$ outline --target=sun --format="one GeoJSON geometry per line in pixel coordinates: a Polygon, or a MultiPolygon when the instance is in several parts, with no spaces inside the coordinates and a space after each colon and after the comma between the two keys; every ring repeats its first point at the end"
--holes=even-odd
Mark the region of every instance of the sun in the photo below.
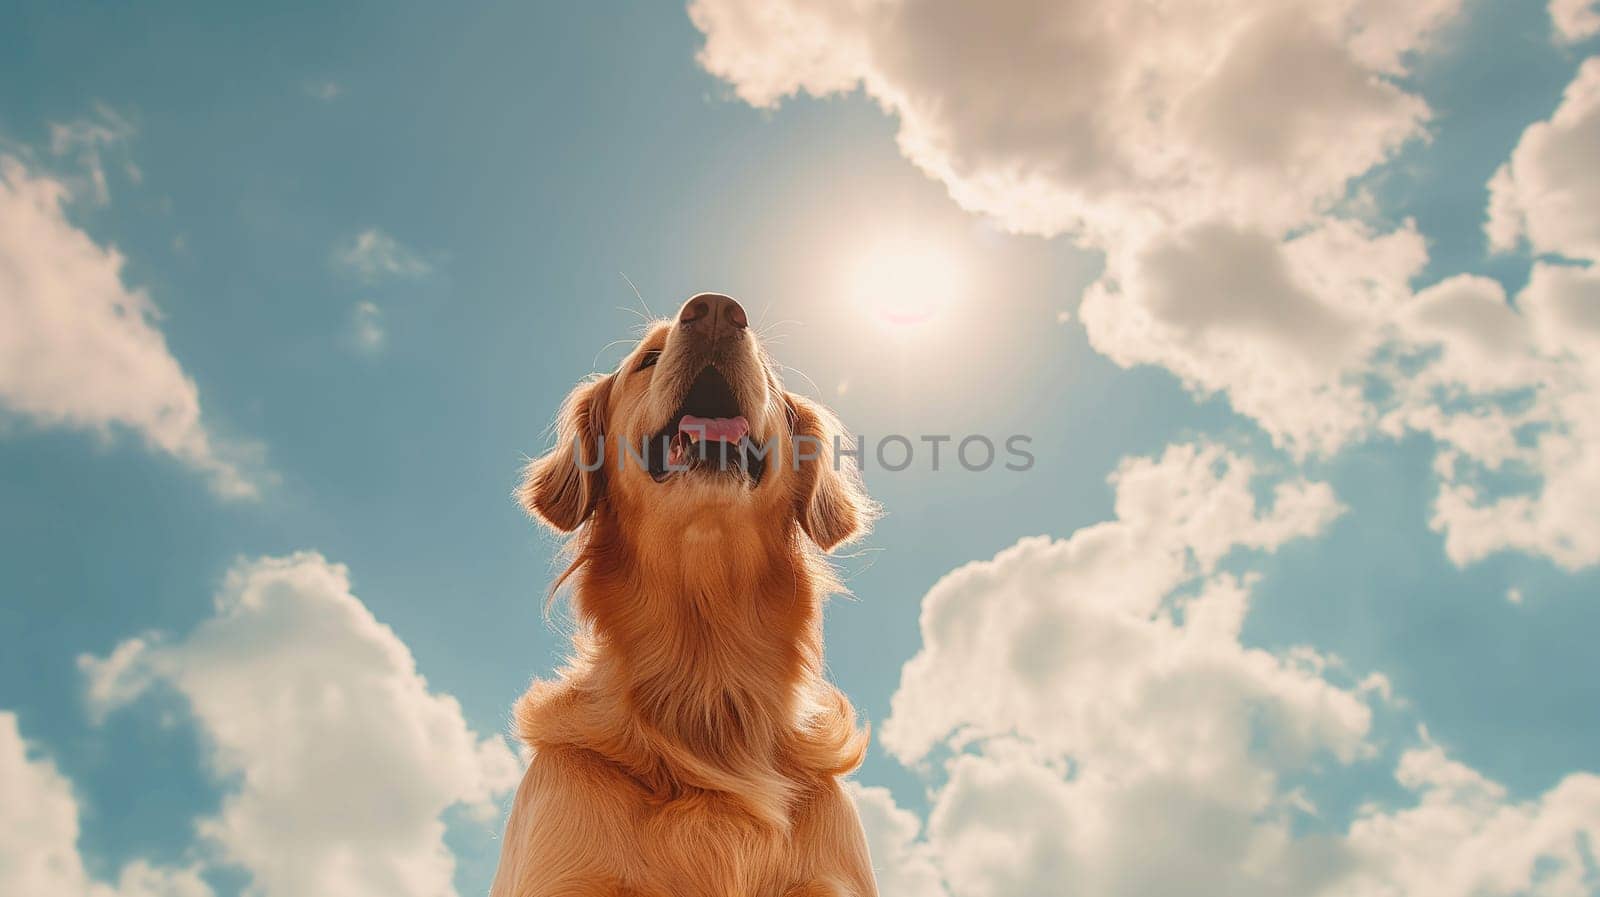
{"type": "Polygon", "coordinates": [[[843,290],[852,307],[869,311],[880,326],[891,332],[906,334],[925,329],[939,322],[968,293],[968,277],[962,254],[954,248],[934,239],[906,237],[871,243],[856,255],[846,270],[843,290]]]}

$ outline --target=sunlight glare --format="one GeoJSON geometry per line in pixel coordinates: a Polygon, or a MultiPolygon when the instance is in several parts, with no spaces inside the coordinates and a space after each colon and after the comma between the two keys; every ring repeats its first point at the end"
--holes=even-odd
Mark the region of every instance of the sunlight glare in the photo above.
{"type": "Polygon", "coordinates": [[[852,307],[870,310],[881,326],[898,333],[922,329],[941,318],[967,291],[967,275],[959,253],[933,240],[902,239],[874,244],[856,258],[846,273],[845,293],[852,307]]]}

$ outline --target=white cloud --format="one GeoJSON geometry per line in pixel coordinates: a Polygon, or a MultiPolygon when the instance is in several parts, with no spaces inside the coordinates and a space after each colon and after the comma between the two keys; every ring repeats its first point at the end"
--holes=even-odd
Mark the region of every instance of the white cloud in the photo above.
{"type": "Polygon", "coordinates": [[[1549,12],[1558,37],[1562,42],[1575,43],[1600,33],[1600,3],[1595,0],[1550,0],[1549,12]]]}
{"type": "Polygon", "coordinates": [[[1028,539],[987,562],[965,565],[942,579],[923,600],[921,650],[905,667],[882,738],[894,756],[937,777],[925,837],[883,791],[864,801],[896,873],[914,868],[929,883],[928,862],[952,897],[1035,897],[1039,895],[1296,894],[1329,897],[1486,897],[1582,895],[1589,867],[1579,843],[1600,827],[1600,777],[1573,774],[1537,800],[1520,803],[1428,742],[1401,757],[1396,778],[1417,797],[1415,806],[1363,808],[1344,832],[1321,823],[1308,792],[1328,769],[1380,757],[1369,700],[1397,707],[1382,676],[1348,674],[1337,659],[1303,647],[1276,653],[1248,647],[1239,641],[1254,575],[1218,572],[1218,562],[1237,548],[1269,549],[1324,530],[1340,509],[1325,485],[1296,481],[1278,483],[1271,507],[1261,507],[1256,472],[1248,462],[1214,447],[1176,446],[1157,460],[1130,460],[1115,475],[1117,519],[1080,530],[1065,540],[1028,539]]]}
{"type": "Polygon", "coordinates": [[[197,388],[170,352],[159,326],[157,309],[144,290],[126,286],[122,278],[123,257],[114,248],[103,247],[67,220],[64,206],[73,194],[62,180],[32,171],[16,157],[0,156],[0,406],[47,426],[62,426],[104,434],[119,426],[136,431],[148,445],[208,474],[219,494],[250,497],[257,490],[202,423],[197,388]]]}
{"type": "Polygon", "coordinates": [[[888,790],[880,787],[864,786],[852,781],[846,784],[859,813],[866,835],[880,897],[947,897],[929,847],[919,839],[921,821],[912,813],[899,807],[888,790]]]}
{"type": "Polygon", "coordinates": [[[943,738],[998,737],[1024,728],[1051,750],[1090,752],[1108,767],[1179,765],[1183,760],[1156,754],[1190,752],[1196,731],[1212,737],[1242,737],[1247,711],[1244,700],[1227,706],[1168,700],[1159,686],[1166,682],[1210,683],[1224,697],[1248,694],[1283,720],[1343,718],[1339,732],[1303,732],[1299,750],[1321,742],[1346,755],[1367,724],[1364,706],[1318,686],[1317,679],[1238,649],[1234,636],[1244,611],[1248,583],[1222,576],[1178,608],[1162,607],[1177,586],[1207,575],[1234,548],[1270,549],[1290,539],[1322,531],[1343,509],[1326,484],[1295,481],[1277,484],[1271,509],[1258,509],[1252,485],[1258,474],[1251,462],[1216,447],[1173,446],[1158,460],[1130,459],[1115,473],[1117,520],[1081,530],[1068,540],[1028,539],[987,563],[966,565],[943,578],[925,598],[922,615],[923,649],[907,665],[881,739],[902,761],[917,762],[943,738]],[[1164,718],[1145,702],[1171,703],[1164,718]],[[1339,713],[1323,713],[1323,704],[1339,705],[1339,713]]]}
{"type": "Polygon", "coordinates": [[[1397,84],[1408,57],[1459,8],[1459,0],[1395,4],[1370,0],[1234,0],[1184,5],[1047,0],[981,5],[954,1],[842,0],[748,4],[732,0],[694,0],[689,15],[707,38],[699,62],[754,106],[770,106],[791,93],[827,94],[860,86],[900,120],[900,149],[913,163],[945,183],[955,200],[1016,230],[1041,234],[1080,233],[1105,246],[1109,235],[1218,217],[1284,228],[1343,195],[1347,181],[1388,157],[1400,143],[1419,135],[1429,110],[1397,84]]]}
{"type": "Polygon", "coordinates": [[[1600,262],[1600,172],[1594,163],[1595,147],[1600,144],[1600,57],[1586,59],[1551,119],[1527,127],[1508,161],[1491,180],[1490,218],[1486,227],[1493,246],[1509,250],[1525,237],[1534,251],[1600,262]]]}
{"type": "MultiPolygon", "coordinates": [[[[1026,2],[979,6],[947,0],[840,0],[749,5],[726,0],[695,0],[689,13],[707,39],[699,61],[753,105],[769,106],[798,91],[821,95],[860,87],[899,120],[902,154],[946,185],[957,202],[1023,232],[1071,235],[1106,254],[1104,275],[1086,291],[1079,315],[1094,348],[1123,366],[1158,364],[1199,395],[1219,395],[1297,458],[1325,457],[1374,436],[1423,432],[1437,441],[1439,485],[1433,519],[1451,558],[1463,565],[1505,549],[1544,555],[1571,569],[1600,563],[1600,517],[1581,511],[1600,495],[1600,383],[1592,362],[1595,287],[1585,270],[1541,265],[1514,307],[1490,281],[1462,276],[1415,294],[1412,286],[1428,264],[1427,244],[1412,222],[1379,229],[1373,196],[1350,185],[1424,132],[1428,106],[1403,85],[1411,61],[1460,10],[1460,0],[1400,4],[1370,0],[1223,0],[1201,4],[1026,2]]],[[[1591,159],[1600,140],[1600,57],[1584,63],[1552,119],[1532,125],[1491,185],[1490,241],[1500,249],[1527,243],[1537,253],[1600,261],[1600,172],[1591,159]]],[[[1594,5],[1555,2],[1551,13],[1569,35],[1585,30],[1594,5]]]]}
{"type": "Polygon", "coordinates": [[[1107,275],[1087,291],[1080,313],[1092,345],[1121,365],[1154,364],[1172,370],[1197,394],[1220,394],[1296,456],[1327,455],[1375,435],[1426,434],[1435,441],[1439,482],[1432,523],[1444,536],[1447,555],[1462,566],[1506,549],[1542,555],[1571,570],[1600,563],[1600,518],[1589,511],[1600,492],[1600,276],[1592,266],[1539,263],[1513,305],[1497,281],[1475,276],[1455,276],[1414,294],[1410,285],[1427,260],[1423,239],[1410,224],[1381,235],[1349,221],[1326,219],[1282,242],[1265,233],[1212,223],[1180,230],[1107,256],[1107,275]]]}
{"type": "Polygon", "coordinates": [[[1311,811],[1293,791],[1280,792],[1284,806],[1256,820],[1213,796],[1192,793],[1191,784],[1166,780],[1124,783],[1084,782],[1020,753],[984,752],[959,756],[951,763],[929,826],[929,839],[908,846],[939,858],[937,883],[924,893],[972,897],[1019,897],[1063,893],[1102,897],[1160,897],[1173,894],[1300,895],[1315,897],[1588,897],[1600,887],[1590,852],[1600,840],[1600,776],[1572,773],[1533,801],[1508,800],[1504,787],[1450,758],[1437,746],[1427,745],[1402,755],[1395,776],[1416,802],[1390,810],[1367,805],[1344,832],[1295,835],[1286,816],[1311,811]]]}
{"type": "Polygon", "coordinates": [[[360,352],[371,356],[383,351],[387,338],[382,309],[371,301],[362,301],[353,307],[350,322],[350,335],[355,347],[360,352]]]}
{"type": "Polygon", "coordinates": [[[1363,394],[1363,373],[1372,352],[1384,341],[1386,321],[1410,294],[1408,284],[1427,261],[1423,239],[1410,224],[1386,234],[1347,220],[1327,219],[1285,241],[1260,230],[1214,221],[1165,233],[1145,243],[1131,243],[1107,256],[1107,275],[1087,290],[1080,313],[1093,346],[1122,365],[1159,364],[1173,371],[1198,393],[1224,393],[1236,410],[1256,420],[1278,443],[1300,455],[1331,452],[1368,433],[1378,417],[1363,394]]]}
{"type": "MultiPolygon", "coordinates": [[[[1383,235],[1347,221],[1326,218],[1282,241],[1265,232],[1212,223],[1174,231],[1108,254],[1106,275],[1085,296],[1081,314],[1093,345],[1121,364],[1157,364],[1174,371],[1197,393],[1219,393],[1295,454],[1327,454],[1375,434],[1425,433],[1437,442],[1439,487],[1432,520],[1452,560],[1464,565],[1506,549],[1542,555],[1571,570],[1600,563],[1600,518],[1588,511],[1600,493],[1600,287],[1593,265],[1537,264],[1514,306],[1495,280],[1459,275],[1414,294],[1410,285],[1428,260],[1423,240],[1410,224],[1383,235]]],[[[1600,175],[1588,159],[1600,139],[1600,58],[1585,63],[1552,119],[1529,126],[1510,162],[1493,180],[1490,231],[1502,247],[1525,235],[1536,252],[1589,260],[1600,252],[1600,175]]]]}
{"type": "Polygon", "coordinates": [[[1537,264],[1513,311],[1498,283],[1480,278],[1458,277],[1420,294],[1414,307],[1435,320],[1430,332],[1409,320],[1413,339],[1438,351],[1433,360],[1406,380],[1401,402],[1383,424],[1393,431],[1408,429],[1429,433],[1441,444],[1436,469],[1442,480],[1432,525],[1446,534],[1446,551],[1462,565],[1506,549],[1542,554],[1570,570],[1600,563],[1600,520],[1591,510],[1600,490],[1600,353],[1600,273],[1592,268],[1537,264]],[[1517,474],[1532,480],[1532,486],[1514,489],[1493,486],[1498,474],[1517,474]]]}
{"type": "Polygon", "coordinates": [[[458,804],[485,815],[495,812],[494,797],[515,786],[521,766],[500,736],[480,737],[469,728],[454,697],[430,691],[406,646],[351,593],[347,571],[312,552],[240,563],[231,571],[217,600],[216,613],[185,638],[127,641],[105,659],[80,659],[101,712],[161,682],[185,696],[211,748],[211,763],[228,788],[218,815],[200,823],[201,834],[225,860],[252,873],[252,894],[275,897],[321,894],[435,897],[451,894],[454,859],[443,843],[445,810],[458,804]]]}
{"type": "Polygon", "coordinates": [[[1505,788],[1451,758],[1439,746],[1426,742],[1402,755],[1395,775],[1399,783],[1418,797],[1416,805],[1390,813],[1369,808],[1354,821],[1346,839],[1358,865],[1346,892],[1361,897],[1438,897],[1520,895],[1535,897],[1583,897],[1600,891],[1593,851],[1600,845],[1600,776],[1585,773],[1569,775],[1534,801],[1509,801],[1505,788]]]}
{"type": "Polygon", "coordinates": [[[123,867],[115,884],[96,881],[89,876],[78,846],[80,808],[71,785],[48,758],[30,756],[29,747],[20,734],[16,715],[0,710],[0,812],[0,893],[13,897],[211,897],[211,891],[194,868],[176,869],[154,866],[140,859],[123,867]]]}
{"type": "Polygon", "coordinates": [[[953,895],[1032,895],[1069,889],[1079,893],[1291,893],[1316,858],[1308,848],[1287,849],[1293,802],[1279,787],[1278,770],[1307,770],[1325,758],[1344,763],[1364,755],[1371,711],[1357,694],[1324,681],[1318,670],[1332,661],[1306,650],[1287,660],[1237,643],[1251,581],[1215,573],[1217,563],[1237,548],[1268,549],[1323,530],[1342,510],[1326,484],[1279,482],[1270,508],[1256,503],[1257,472],[1250,462],[1215,447],[1174,446],[1158,460],[1128,460],[1115,476],[1117,520],[1083,529],[1067,540],[1027,539],[988,562],[966,565],[941,580],[923,602],[921,651],[906,666],[881,740],[901,761],[918,765],[941,749],[957,750],[929,821],[929,842],[953,895]]]}
{"type": "Polygon", "coordinates": [[[335,262],[367,283],[374,283],[388,279],[415,279],[431,273],[432,266],[414,251],[404,246],[389,235],[378,229],[369,229],[361,232],[335,250],[334,257],[335,262]]]}
{"type": "MultiPolygon", "coordinates": [[[[91,115],[74,121],[50,124],[50,147],[55,156],[73,156],[89,178],[93,198],[102,206],[110,200],[109,186],[103,156],[118,149],[134,136],[136,128],[126,118],[104,104],[96,104],[91,115]]],[[[139,169],[129,160],[124,159],[124,170],[135,182],[142,178],[139,169]]]]}
{"type": "Polygon", "coordinates": [[[1454,277],[1417,295],[1398,316],[1399,339],[1414,351],[1412,371],[1385,373],[1400,397],[1381,423],[1387,432],[1422,431],[1441,444],[1436,468],[1442,480],[1432,524],[1446,535],[1447,554],[1463,565],[1506,549],[1541,554],[1571,570],[1600,563],[1600,519],[1591,510],[1600,491],[1600,267],[1600,173],[1589,158],[1600,141],[1600,57],[1584,62],[1551,118],[1528,126],[1510,159],[1492,179],[1488,229],[1493,245],[1506,250],[1525,241],[1534,253],[1574,260],[1572,264],[1539,261],[1513,306],[1498,283],[1480,277],[1454,277]],[[1509,477],[1532,485],[1507,486],[1509,477]]]}

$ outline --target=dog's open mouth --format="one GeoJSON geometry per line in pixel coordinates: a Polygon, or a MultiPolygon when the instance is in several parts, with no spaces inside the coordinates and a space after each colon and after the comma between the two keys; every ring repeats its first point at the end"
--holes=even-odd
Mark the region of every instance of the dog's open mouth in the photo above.
{"type": "Polygon", "coordinates": [[[711,475],[741,477],[752,485],[759,484],[765,471],[766,461],[763,446],[751,437],[748,423],[727,380],[713,366],[707,366],[696,378],[680,406],[663,428],[650,439],[646,454],[649,473],[659,483],[678,473],[705,472],[711,475]]]}

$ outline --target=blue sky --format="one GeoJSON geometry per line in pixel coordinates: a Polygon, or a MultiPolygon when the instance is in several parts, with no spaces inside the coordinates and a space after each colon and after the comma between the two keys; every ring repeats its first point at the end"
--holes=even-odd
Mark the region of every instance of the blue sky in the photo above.
{"type": "MultiPolygon", "coordinates": [[[[740,296],[800,390],[829,402],[855,433],[1030,435],[1031,471],[866,470],[887,517],[841,564],[855,597],[829,605],[829,667],[876,731],[860,791],[886,895],[1036,894],[1073,879],[1072,893],[1163,893],[1114,863],[1131,807],[1114,783],[1170,781],[1166,754],[1123,768],[1144,742],[1199,737],[1161,708],[1186,703],[1249,730],[1191,783],[1148,792],[1170,822],[1198,802],[1252,833],[1215,850],[1217,869],[1178,855],[1151,862],[1240,893],[1270,892],[1246,859],[1305,870],[1294,886],[1371,893],[1430,880],[1440,893],[1597,893],[1599,682],[1600,581],[1590,384],[1600,225],[1585,208],[1600,113],[1576,91],[1598,46],[1579,5],[1564,34],[1543,4],[1432,0],[1399,24],[1352,0],[1323,34],[1362,78],[1306,77],[1245,103],[1190,101],[1193,118],[1159,119],[1160,158],[1110,124],[1089,151],[1075,140],[1108,113],[1121,65],[1190,83],[1157,61],[1084,61],[1028,24],[1039,8],[965,22],[945,4],[874,17],[847,3],[743,17],[735,4],[694,4],[292,6],[21,4],[0,39],[0,312],[16,362],[0,374],[0,714],[15,715],[8,774],[65,808],[51,826],[0,827],[0,854],[65,850],[84,871],[64,886],[127,894],[286,894],[341,878],[294,878],[292,838],[262,859],[207,821],[345,818],[313,803],[263,811],[271,769],[338,769],[338,758],[279,768],[234,726],[239,715],[332,678],[293,625],[382,647],[381,693],[451,733],[371,757],[457,770],[425,786],[393,856],[444,838],[443,878],[462,894],[483,892],[493,871],[505,775],[493,741],[527,680],[556,666],[566,635],[540,612],[558,545],[527,522],[509,492],[574,381],[619,359],[640,321],[705,288],[740,296]],[[931,247],[953,267],[896,302],[949,291],[926,325],[893,327],[858,282],[875,257],[908,245],[931,247]],[[1453,880],[1403,851],[1433,824],[1495,845],[1508,830],[1549,833],[1521,853],[1480,849],[1453,880]],[[1065,636],[1115,619],[1152,647],[1101,678],[1065,636]],[[1222,623],[1192,669],[1177,636],[1234,585],[1250,595],[1235,632],[1222,623]],[[257,636],[283,676],[216,667],[207,646],[257,636]],[[978,655],[918,619],[937,605],[984,646],[978,655]],[[1338,840],[1338,877],[1295,852],[1318,834],[1338,840]],[[1513,361],[1482,348],[1480,319],[1491,333],[1534,333],[1513,361]],[[944,579],[1036,535],[1055,537],[1060,557],[1017,553],[944,579]],[[1032,697],[938,707],[945,672],[970,694],[1032,697]],[[1106,829],[1091,861],[1065,807],[1078,807],[1106,829]],[[1203,794],[1208,781],[1264,789],[1239,805],[1203,794]],[[1096,706],[1121,709],[1116,734],[1087,739],[1096,706]],[[986,832],[1016,846],[1006,872],[980,849],[986,832]],[[1040,666],[1018,662],[1027,631],[1045,632],[1040,666]],[[1538,263],[1578,279],[1563,292],[1529,275],[1538,263]],[[1281,260],[1295,289],[1254,281],[1281,260]],[[1207,263],[1254,259],[1241,281],[1207,263]],[[1101,537],[1127,541],[1126,556],[1085,548],[1101,537]],[[104,311],[142,290],[145,313],[104,311]],[[292,610],[252,617],[252,594],[292,610]],[[1287,731],[1309,745],[1263,751],[1287,731]]],[[[1273,83],[1272,52],[1305,37],[1273,23],[1197,54],[1265,60],[1246,84],[1273,83]]],[[[385,733],[339,728],[356,759],[385,733]]],[[[1189,32],[1153,26],[1151,47],[1182,44],[1189,32]]],[[[1238,0],[1219,22],[1272,19],[1238,0]]]]}

